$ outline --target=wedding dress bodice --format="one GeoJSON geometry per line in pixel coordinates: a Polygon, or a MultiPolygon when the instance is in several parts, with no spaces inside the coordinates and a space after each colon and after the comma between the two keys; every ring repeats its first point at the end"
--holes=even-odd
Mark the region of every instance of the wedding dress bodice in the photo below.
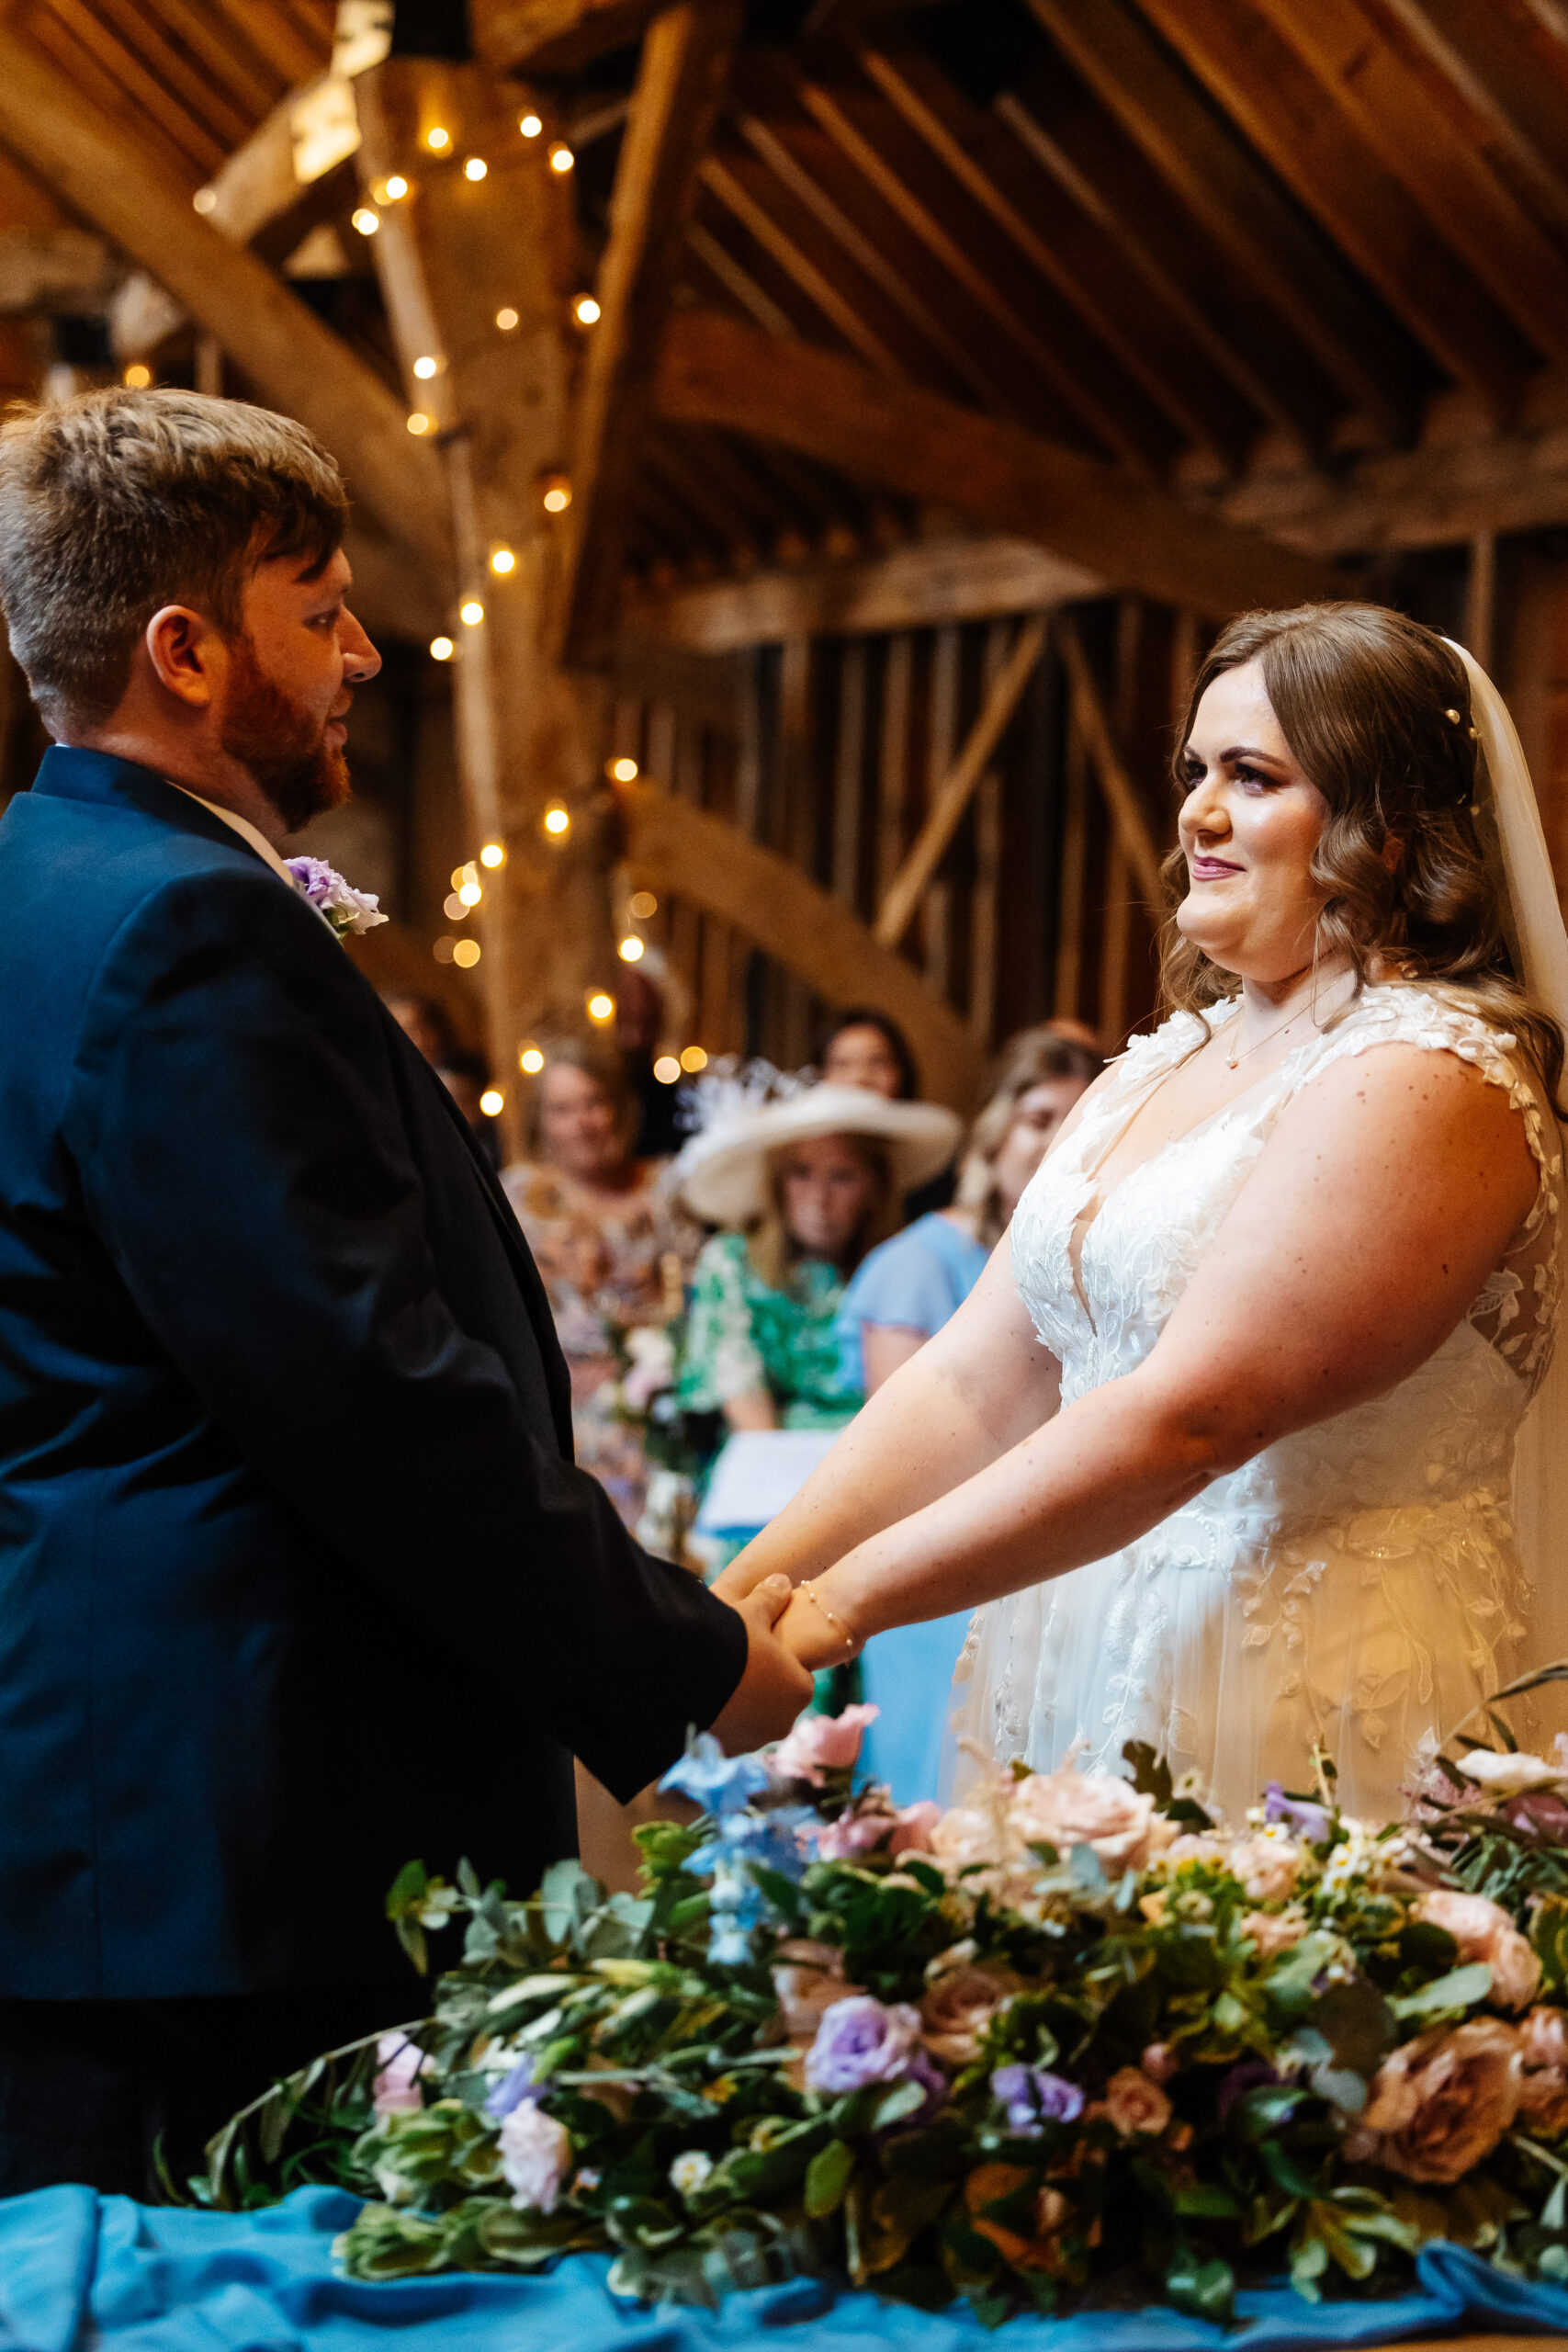
{"type": "MultiPolygon", "coordinates": [[[[1510,1095],[1541,1172],[1535,1204],[1467,1316],[1427,1362],[1385,1394],[1271,1445],[1112,1557],[988,1605],[977,1614],[959,1668],[955,1731],[984,1752],[1049,1770],[1077,1743],[1085,1762],[1119,1770],[1125,1739],[1151,1740],[1179,1771],[1195,1768],[1237,1816],[1271,1776],[1302,1787],[1315,1742],[1336,1758],[1349,1808],[1393,1816],[1421,1757],[1512,1669],[1528,1605],[1509,1520],[1514,1437],[1550,1355],[1558,1297],[1561,1160],[1558,1130],[1512,1040],[1435,990],[1370,987],[1336,1026],[1311,1039],[1231,1105],[1134,1167],[1099,1198],[1099,1172],[1141,1105],[1204,1035],[1196,1015],[1180,1014],[1131,1046],[1022,1196],[1010,1229],[1013,1275],[1042,1341],[1061,1362],[1063,1406],[1145,1359],[1292,1099],[1339,1057],[1393,1042],[1456,1053],[1510,1095]]],[[[1208,1013],[1213,1030],[1235,1015],[1226,1004],[1208,1013]]]]}

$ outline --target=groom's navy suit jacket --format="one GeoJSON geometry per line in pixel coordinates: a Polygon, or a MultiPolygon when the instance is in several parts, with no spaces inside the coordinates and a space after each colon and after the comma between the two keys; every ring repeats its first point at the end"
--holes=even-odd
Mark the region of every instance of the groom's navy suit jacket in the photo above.
{"type": "Polygon", "coordinates": [[[622,1797],[674,1758],[688,1724],[712,1721],[743,1670],[745,1626],[688,1575],[648,1558],[622,1529],[602,1487],[571,1464],[568,1382],[540,1281],[509,1209],[447,1095],[317,914],[220,820],[141,766],[59,747],[0,822],[0,1995],[49,1999],[212,1995],[396,1975],[384,1894],[407,1859],[449,1872],[463,1852],[520,1894],[575,1842],[569,1747],[622,1797]]]}

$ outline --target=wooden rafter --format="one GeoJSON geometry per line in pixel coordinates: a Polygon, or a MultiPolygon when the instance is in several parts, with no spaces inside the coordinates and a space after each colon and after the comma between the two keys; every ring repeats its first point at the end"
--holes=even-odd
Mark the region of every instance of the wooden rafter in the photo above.
{"type": "Polygon", "coordinates": [[[276,265],[284,262],[313,227],[348,209],[356,183],[353,160],[345,160],[310,183],[301,184],[296,175],[291,119],[295,107],[314,85],[307,85],[276,106],[252,134],[231,152],[208,184],[212,202],[206,214],[209,224],[237,243],[251,244],[262,258],[276,265]]]}
{"type": "MultiPolygon", "coordinates": [[[[1242,12],[1234,0],[1140,0],[1146,13],[1300,199],[1323,223],[1404,322],[1459,381],[1473,388],[1497,411],[1514,408],[1535,355],[1486,288],[1449,248],[1401,182],[1387,170],[1258,6],[1242,12]]],[[[1032,5],[1056,7],[1060,0],[1032,0],[1032,5]]]]}
{"type": "Polygon", "coordinates": [[[1042,615],[1023,621],[1010,654],[989,685],[971,729],[949,769],[937,784],[920,830],[882,899],[873,928],[875,940],[886,948],[897,947],[908,929],[1010,724],[1043,650],[1047,640],[1047,621],[1042,615]]]}
{"type": "Polygon", "coordinates": [[[1068,617],[1061,624],[1060,643],[1069,684],[1073,723],[1094,766],[1112,820],[1118,847],[1132,870],[1141,896],[1148,909],[1158,910],[1165,903],[1158,853],[1139,797],[1117,749],[1114,735],[1076,628],[1068,617]]]}
{"type": "Polygon", "coordinates": [[[561,643],[569,661],[601,659],[613,628],[638,460],[652,401],[652,379],[696,187],[696,175],[713,126],[739,18],[739,0],[681,0],[655,18],[645,38],[632,110],[620,154],[611,208],[610,234],[597,281],[601,315],[590,342],[577,397],[573,432],[573,498],[561,609],[561,643]]]}
{"type": "Polygon", "coordinates": [[[450,563],[450,538],[436,466],[407,432],[404,406],[260,260],[211,228],[130,136],[82,101],[80,93],[13,32],[0,29],[0,138],[68,207],[112,238],[230,352],[264,397],[306,424],[344,460],[352,490],[389,530],[444,571],[450,563]]]}
{"type": "Polygon", "coordinates": [[[682,797],[639,781],[622,795],[628,864],[638,881],[721,916],[832,1003],[863,1002],[886,1013],[909,1035],[930,1094],[962,1110],[972,1106],[983,1074],[983,1052],[963,1021],[930,989],[908,961],[874,941],[867,926],[792,860],[747,838],[739,830],[682,797]]]}
{"type": "Polygon", "coordinates": [[[658,12],[662,0],[468,0],[476,57],[493,74],[563,74],[570,73],[638,40],[658,12]]]}
{"type": "Polygon", "coordinates": [[[1398,438],[1413,421],[1410,356],[1384,315],[1299,217],[1222,114],[1210,109],[1154,41],[1129,0],[1028,0],[1035,16],[1191,211],[1321,361],[1350,401],[1398,438]]]}
{"type": "Polygon", "coordinates": [[[1338,592],[1342,584],[1325,566],[1220,524],[1152,485],[1138,482],[1083,455],[914,387],[888,385],[854,363],[799,344],[774,342],[724,316],[678,312],[667,338],[659,379],[659,407],[667,416],[723,426],[801,451],[913,498],[941,502],[990,526],[1022,533],[1131,588],[1220,615],[1253,603],[1287,604],[1338,592]]]}

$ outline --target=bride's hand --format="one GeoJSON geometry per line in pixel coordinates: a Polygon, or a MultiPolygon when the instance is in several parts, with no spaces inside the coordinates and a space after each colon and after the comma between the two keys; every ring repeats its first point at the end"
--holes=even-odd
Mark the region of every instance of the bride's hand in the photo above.
{"type": "Polygon", "coordinates": [[[775,1623],[774,1633],[804,1667],[814,1672],[837,1665],[844,1665],[862,1646],[836,1610],[830,1615],[813,1596],[810,1586],[798,1587],[783,1614],[775,1623]]]}

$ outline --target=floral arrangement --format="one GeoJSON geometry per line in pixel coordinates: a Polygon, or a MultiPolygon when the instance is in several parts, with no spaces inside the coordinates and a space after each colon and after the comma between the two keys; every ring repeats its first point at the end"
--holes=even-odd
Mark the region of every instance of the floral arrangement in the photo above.
{"type": "Polygon", "coordinates": [[[285,861],[296,889],[311,904],[341,939],[348,933],[361,934],[389,920],[379,909],[378,895],[356,890],[328,862],[303,854],[285,861]]]}
{"type": "Polygon", "coordinates": [[[1428,2238],[1455,2239],[1516,2276],[1568,2281],[1568,1742],[1550,1760],[1502,1747],[1461,1748],[1434,1764],[1416,1826],[1371,1826],[1342,1812],[1325,1758],[1306,1793],[1271,1786],[1238,1827],[1142,1747],[1125,1751],[1133,1773],[989,1771],[948,1812],[853,1783],[866,1707],[803,1720],[774,1751],[731,1760],[703,1736],[664,1782],[703,1808],[695,1825],[644,1827],[642,1896],[610,1895],[566,1863],[525,1903],[461,1870],[454,1886],[410,1866],[388,1900],[400,1934],[423,1966],[428,1931],[466,1917],[464,1958],[438,1980],[432,2018],[323,2061],[268,2094],[214,2143],[207,2199],[254,2202],[305,2178],[338,2178],[369,2199],[339,2245],[347,2271],[366,2279],[453,2268],[535,2268],[573,2250],[610,2249],[616,2293],[714,2303],[729,2289],[829,2269],[927,2308],[965,2296],[987,2323],[1127,2290],[1213,2320],[1231,2314],[1237,2282],[1286,2267],[1303,2296],[1384,2291],[1428,2238]]]}

